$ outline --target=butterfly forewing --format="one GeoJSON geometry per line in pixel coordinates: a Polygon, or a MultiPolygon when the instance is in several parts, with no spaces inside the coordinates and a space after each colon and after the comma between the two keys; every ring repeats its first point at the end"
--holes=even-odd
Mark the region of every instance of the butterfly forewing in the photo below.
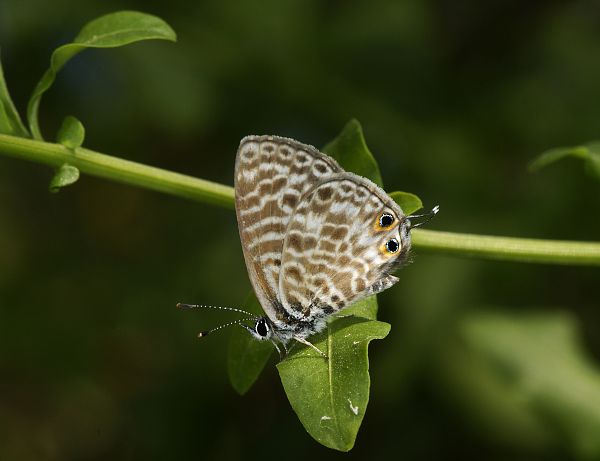
{"type": "Polygon", "coordinates": [[[283,307],[289,315],[301,321],[329,315],[364,297],[387,288],[398,280],[387,272],[408,253],[411,241],[403,231],[404,216],[401,209],[385,192],[368,180],[350,173],[343,172],[333,175],[322,181],[305,194],[295,210],[286,231],[279,277],[279,292],[283,307]],[[385,243],[394,237],[400,246],[394,254],[386,250],[385,243]],[[379,225],[382,214],[392,215],[394,222],[384,227],[379,225]]]}
{"type": "Polygon", "coordinates": [[[235,203],[241,242],[249,275],[256,294],[267,315],[274,321],[280,315],[281,301],[279,295],[279,276],[282,259],[283,244],[289,222],[302,196],[308,191],[333,174],[342,171],[337,163],[312,147],[287,138],[272,136],[249,136],[241,140],[237,155],[234,178],[235,184],[235,203]]]}

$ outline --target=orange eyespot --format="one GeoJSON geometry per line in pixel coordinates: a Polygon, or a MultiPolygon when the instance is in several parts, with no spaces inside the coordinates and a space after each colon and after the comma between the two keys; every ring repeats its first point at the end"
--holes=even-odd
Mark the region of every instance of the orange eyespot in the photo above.
{"type": "Polygon", "coordinates": [[[379,227],[385,229],[390,227],[395,221],[395,219],[393,215],[389,213],[383,213],[380,217],[378,221],[379,227]]]}
{"type": "Polygon", "coordinates": [[[396,238],[391,238],[384,242],[379,248],[380,252],[384,255],[388,257],[390,257],[394,254],[398,252],[400,250],[401,246],[398,239],[396,238]]]}
{"type": "Polygon", "coordinates": [[[389,240],[388,240],[385,245],[386,250],[390,253],[395,253],[399,250],[400,246],[400,245],[397,239],[393,238],[389,240]]]}

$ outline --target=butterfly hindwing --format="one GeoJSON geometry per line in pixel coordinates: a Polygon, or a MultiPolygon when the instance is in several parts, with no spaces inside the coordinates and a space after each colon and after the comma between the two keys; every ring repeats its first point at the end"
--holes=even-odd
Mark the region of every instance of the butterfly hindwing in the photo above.
{"type": "Polygon", "coordinates": [[[235,185],[235,203],[241,242],[250,279],[258,299],[269,318],[274,321],[282,313],[277,311],[281,305],[279,297],[279,275],[282,258],[283,243],[290,219],[301,197],[310,189],[331,175],[343,171],[336,162],[313,147],[303,144],[291,139],[273,136],[249,136],[242,139],[237,155],[234,177],[235,185]]]}
{"type": "Polygon", "coordinates": [[[332,175],[319,183],[305,194],[293,213],[285,234],[279,279],[279,292],[283,307],[289,315],[301,321],[330,315],[369,295],[382,291],[395,283],[399,279],[387,273],[406,258],[410,245],[405,216],[399,206],[381,189],[370,181],[351,173],[344,172],[332,175]],[[383,227],[379,224],[382,214],[392,215],[393,222],[383,227]],[[395,239],[399,246],[395,252],[388,251],[385,244],[391,239],[395,239]]]}

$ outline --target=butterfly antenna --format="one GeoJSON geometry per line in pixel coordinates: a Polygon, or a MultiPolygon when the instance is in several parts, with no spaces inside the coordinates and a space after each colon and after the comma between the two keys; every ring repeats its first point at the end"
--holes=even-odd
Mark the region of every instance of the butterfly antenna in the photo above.
{"type": "Polygon", "coordinates": [[[422,214],[415,215],[411,215],[407,217],[408,219],[412,220],[416,218],[424,218],[424,220],[415,224],[411,224],[411,229],[413,229],[421,226],[425,224],[431,220],[439,211],[439,205],[435,205],[429,212],[422,214]]]}
{"type": "Polygon", "coordinates": [[[241,319],[224,324],[206,331],[202,331],[197,334],[198,338],[202,338],[205,337],[214,332],[233,325],[240,325],[248,329],[247,325],[243,324],[244,323],[242,322],[255,320],[255,318],[243,318],[245,319],[241,319]]]}
{"type": "Polygon", "coordinates": [[[193,304],[177,303],[176,307],[182,309],[207,309],[224,310],[231,311],[244,314],[253,317],[254,320],[258,317],[247,311],[240,309],[228,307],[218,306],[205,305],[193,304]]]}

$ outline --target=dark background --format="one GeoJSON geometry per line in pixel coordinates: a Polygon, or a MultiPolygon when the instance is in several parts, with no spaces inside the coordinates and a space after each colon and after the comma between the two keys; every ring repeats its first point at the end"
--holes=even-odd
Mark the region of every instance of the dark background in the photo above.
{"type": "MultiPolygon", "coordinates": [[[[272,363],[246,397],[239,397],[229,386],[226,370],[227,332],[198,342],[195,333],[230,316],[175,310],[177,300],[239,306],[250,289],[239,242],[234,212],[85,176],[57,195],[47,192],[51,169],[0,155],[0,458],[4,460],[197,459],[289,459],[395,457],[402,459],[590,459],[600,455],[594,434],[600,439],[600,319],[597,289],[599,269],[472,260],[414,252],[414,263],[402,271],[400,284],[380,296],[380,318],[393,324],[389,338],[371,344],[371,401],[353,452],[344,456],[318,445],[302,428],[286,398],[272,363]],[[529,387],[531,367],[514,364],[529,357],[530,347],[520,347],[499,366],[464,337],[465,326],[492,311],[491,326],[506,316],[517,327],[549,317],[573,330],[577,373],[562,362],[562,337],[547,336],[539,380],[529,387]],[[485,394],[489,381],[502,385],[485,394]],[[577,439],[587,432],[591,446],[577,439]]],[[[439,203],[442,210],[429,229],[559,239],[600,240],[599,183],[586,173],[578,160],[566,160],[536,174],[527,173],[527,163],[547,148],[584,143],[600,137],[600,3],[591,1],[307,1],[51,1],[0,0],[0,43],[8,87],[22,113],[31,90],[47,66],[52,49],[71,40],[86,21],[115,10],[137,9],[163,17],[178,33],[178,43],[144,42],[119,49],[85,51],[65,67],[41,104],[41,128],[52,139],[65,115],[76,115],[87,128],[85,146],[101,152],[231,185],[235,151],[240,139],[247,134],[280,134],[322,147],[354,116],[362,122],[369,146],[380,163],[386,188],[417,193],[428,207],[439,203]]]]}

